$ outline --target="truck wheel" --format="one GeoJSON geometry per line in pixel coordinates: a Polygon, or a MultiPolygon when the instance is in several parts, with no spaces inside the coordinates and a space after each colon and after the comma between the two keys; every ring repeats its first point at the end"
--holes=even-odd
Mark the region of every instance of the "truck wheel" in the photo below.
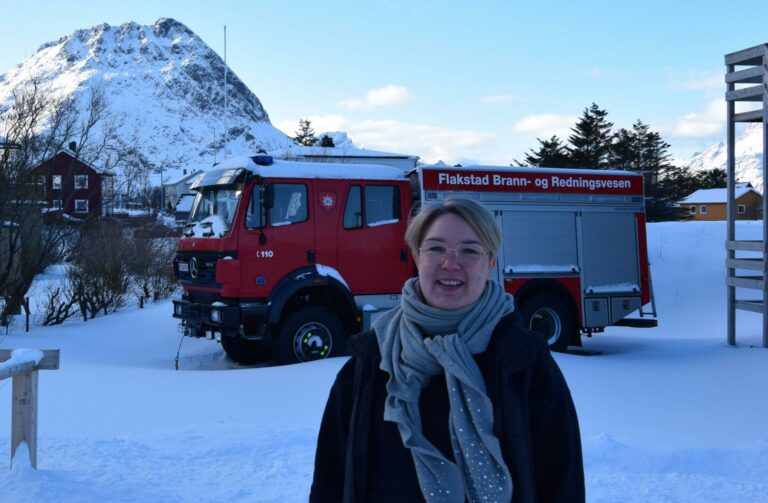
{"type": "Polygon", "coordinates": [[[250,365],[269,360],[270,354],[269,350],[262,344],[255,342],[246,340],[240,337],[223,335],[221,341],[222,346],[229,358],[242,365],[250,365]]]}
{"type": "Polygon", "coordinates": [[[520,308],[525,327],[534,332],[540,333],[545,336],[551,349],[557,351],[564,351],[571,342],[575,332],[574,319],[567,305],[556,295],[549,293],[537,293],[523,303],[520,308]]]}
{"type": "Polygon", "coordinates": [[[301,308],[287,318],[279,332],[277,344],[277,361],[284,364],[309,361],[322,359],[342,353],[346,336],[344,327],[336,316],[326,308],[314,306],[301,308]]]}

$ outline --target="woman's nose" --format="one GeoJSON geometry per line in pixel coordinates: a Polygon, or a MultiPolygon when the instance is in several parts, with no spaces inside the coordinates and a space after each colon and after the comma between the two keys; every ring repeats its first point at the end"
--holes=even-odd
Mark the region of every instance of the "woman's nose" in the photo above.
{"type": "Polygon", "coordinates": [[[461,266],[456,249],[448,249],[441,263],[441,267],[450,267],[457,268],[461,266]]]}

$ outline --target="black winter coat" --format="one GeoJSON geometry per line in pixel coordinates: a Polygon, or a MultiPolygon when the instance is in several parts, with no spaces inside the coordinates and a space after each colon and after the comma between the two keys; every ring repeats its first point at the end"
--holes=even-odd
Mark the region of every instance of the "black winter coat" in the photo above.
{"type": "MultiPolygon", "coordinates": [[[[494,410],[494,433],[500,441],[503,457],[513,479],[513,502],[583,502],[585,498],[583,467],[578,420],[568,387],[542,336],[523,329],[516,311],[502,319],[497,326],[486,351],[474,357],[483,375],[494,410]]],[[[382,420],[388,374],[379,369],[380,356],[375,334],[369,330],[350,339],[354,355],[341,369],[331,390],[322,421],[318,441],[310,503],[384,502],[406,503],[423,501],[410,451],[404,447],[396,424],[382,420]]],[[[420,396],[423,434],[449,459],[453,459],[447,420],[449,408],[444,375],[432,379],[420,396]]]]}

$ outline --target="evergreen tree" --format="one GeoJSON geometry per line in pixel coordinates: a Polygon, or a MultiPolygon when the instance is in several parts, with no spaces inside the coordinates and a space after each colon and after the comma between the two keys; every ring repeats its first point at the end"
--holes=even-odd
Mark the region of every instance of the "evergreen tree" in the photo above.
{"type": "Polygon", "coordinates": [[[523,164],[528,166],[541,167],[570,167],[571,163],[568,150],[565,144],[555,134],[548,140],[537,139],[540,145],[538,150],[531,149],[525,156],[523,164]]]}
{"type": "Polygon", "coordinates": [[[611,169],[628,170],[635,170],[639,169],[639,151],[637,137],[634,131],[622,128],[613,135],[612,144],[608,157],[608,163],[611,169]]]}
{"type": "Polygon", "coordinates": [[[695,176],[697,186],[696,190],[700,189],[723,188],[727,186],[727,174],[725,169],[715,168],[714,169],[698,172],[695,176]]]}
{"type": "Polygon", "coordinates": [[[581,168],[604,169],[609,167],[608,160],[611,149],[611,129],[613,124],[607,120],[607,112],[594,103],[590,107],[585,109],[581,117],[572,129],[573,133],[567,140],[570,144],[569,151],[573,167],[581,168]]]}
{"type": "Polygon", "coordinates": [[[677,204],[679,200],[677,188],[681,181],[687,179],[685,171],[670,164],[668,150],[670,145],[664,141],[659,133],[651,130],[648,125],[639,120],[633,126],[633,133],[635,137],[636,156],[633,160],[634,168],[643,173],[644,177],[646,197],[646,216],[649,221],[672,220],[677,220],[689,217],[677,204]]]}
{"type": "Polygon", "coordinates": [[[318,139],[314,136],[315,132],[311,126],[311,121],[306,119],[300,119],[299,124],[299,128],[292,139],[297,145],[304,146],[314,146],[318,139]]]}

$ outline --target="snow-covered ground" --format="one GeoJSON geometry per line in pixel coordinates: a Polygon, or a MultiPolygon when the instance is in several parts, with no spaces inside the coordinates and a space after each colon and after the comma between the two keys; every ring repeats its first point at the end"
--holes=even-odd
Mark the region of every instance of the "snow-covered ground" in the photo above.
{"type": "MultiPolygon", "coordinates": [[[[311,478],[315,438],[328,389],[344,358],[292,366],[240,368],[228,361],[217,343],[184,339],[181,349],[181,371],[174,370],[174,359],[180,338],[168,302],[142,309],[134,308],[84,323],[80,321],[24,333],[20,325],[0,338],[0,347],[61,348],[61,369],[40,374],[38,471],[32,470],[17,457],[15,469],[9,470],[10,380],[0,381],[0,500],[13,502],[144,501],[235,501],[280,502],[306,501],[311,478]]],[[[649,224],[649,249],[660,320],[659,328],[647,330],[612,328],[585,341],[585,348],[602,353],[594,356],[554,355],[571,386],[582,426],[588,498],[590,502],[755,502],[768,500],[768,349],[762,349],[761,316],[738,312],[738,347],[725,345],[725,223],[688,222],[649,224]]],[[[759,239],[762,223],[740,223],[739,239],[759,239]]],[[[42,281],[53,281],[60,271],[53,270],[42,281]]]]}

